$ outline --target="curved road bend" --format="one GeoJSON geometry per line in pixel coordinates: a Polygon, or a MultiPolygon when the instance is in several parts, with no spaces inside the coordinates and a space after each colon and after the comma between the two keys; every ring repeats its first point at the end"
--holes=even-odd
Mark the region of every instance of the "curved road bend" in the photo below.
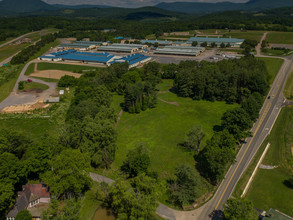
{"type": "Polygon", "coordinates": [[[46,90],[41,93],[18,93],[18,83],[21,81],[25,81],[31,77],[25,76],[25,73],[27,69],[30,64],[36,62],[34,59],[26,64],[22,70],[10,95],[4,100],[0,103],[0,110],[8,106],[14,105],[31,104],[35,103],[39,101],[43,100],[56,92],[57,84],[58,83],[52,82],[46,82],[42,80],[38,79],[32,78],[33,82],[41,83],[49,86],[49,89],[46,90]]]}
{"type": "Polygon", "coordinates": [[[271,99],[266,99],[260,112],[259,118],[251,130],[253,137],[246,139],[246,143],[240,149],[236,158],[236,161],[230,168],[221,184],[211,200],[198,209],[186,212],[174,210],[162,204],[157,208],[157,214],[166,219],[178,219],[186,220],[193,219],[204,220],[212,218],[213,219],[221,219],[221,210],[229,197],[231,196],[235,187],[241,176],[251,161],[265,139],[271,130],[285,101],[286,101],[282,93],[286,80],[292,69],[293,65],[293,54],[289,57],[283,59],[285,60],[277,75],[268,95],[271,99]],[[216,214],[212,217],[213,212],[216,214]]]}

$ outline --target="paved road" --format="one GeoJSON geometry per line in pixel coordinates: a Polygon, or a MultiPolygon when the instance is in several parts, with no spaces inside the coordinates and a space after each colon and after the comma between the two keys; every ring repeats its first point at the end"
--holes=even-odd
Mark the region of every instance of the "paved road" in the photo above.
{"type": "Polygon", "coordinates": [[[18,37],[11,40],[0,45],[0,48],[4,46],[9,45],[9,44],[19,40],[31,34],[38,32],[38,31],[34,32],[31,32],[18,37]]]}
{"type": "MultiPolygon", "coordinates": [[[[174,210],[161,204],[157,210],[157,214],[166,219],[178,219],[183,220],[196,219],[200,220],[213,219],[222,219],[222,211],[223,206],[232,194],[237,183],[265,139],[270,132],[275,122],[282,107],[287,104],[293,104],[285,99],[282,92],[286,82],[286,80],[293,67],[293,54],[290,57],[284,58],[284,62],[272,85],[269,93],[270,99],[266,99],[264,104],[260,112],[259,118],[251,130],[253,137],[246,139],[245,143],[241,148],[236,158],[236,161],[230,168],[221,184],[211,200],[198,209],[192,211],[186,212],[174,210]]],[[[264,35],[262,39],[266,39],[264,35]]]]}
{"type": "Polygon", "coordinates": [[[29,77],[24,75],[28,67],[31,63],[35,62],[37,61],[33,60],[26,64],[21,72],[19,77],[10,95],[4,100],[0,103],[0,110],[8,106],[14,105],[31,104],[35,103],[38,101],[40,101],[48,98],[52,95],[56,93],[57,83],[53,82],[46,82],[42,80],[33,78],[31,78],[33,82],[35,82],[45,84],[49,86],[49,89],[44,91],[40,93],[32,93],[18,92],[18,83],[21,81],[25,81],[31,77],[29,77]]]}

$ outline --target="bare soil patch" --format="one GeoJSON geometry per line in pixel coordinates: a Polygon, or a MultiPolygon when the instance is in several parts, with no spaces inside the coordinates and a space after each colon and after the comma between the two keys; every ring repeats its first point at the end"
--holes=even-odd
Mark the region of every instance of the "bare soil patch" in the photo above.
{"type": "Polygon", "coordinates": [[[169,102],[158,97],[157,97],[159,100],[165,103],[177,106],[178,106],[180,105],[176,102],[169,102]]]}
{"type": "Polygon", "coordinates": [[[42,71],[38,71],[34,73],[33,73],[29,76],[35,77],[48,78],[55,79],[59,79],[63,76],[65,75],[74,76],[76,78],[80,78],[81,74],[69,72],[68,71],[56,70],[46,70],[42,71]]]}
{"type": "Polygon", "coordinates": [[[51,104],[46,104],[42,102],[38,102],[33,104],[19,105],[9,106],[5,108],[0,112],[3,114],[7,114],[22,113],[26,113],[31,112],[37,109],[45,109],[49,107],[50,105],[51,104]]]}

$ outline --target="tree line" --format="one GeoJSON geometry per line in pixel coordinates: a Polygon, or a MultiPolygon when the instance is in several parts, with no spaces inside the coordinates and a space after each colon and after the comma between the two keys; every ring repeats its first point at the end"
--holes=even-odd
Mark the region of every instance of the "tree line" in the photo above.
{"type": "Polygon", "coordinates": [[[47,44],[55,41],[57,37],[56,34],[48,34],[46,35],[41,37],[41,40],[32,45],[25,48],[19,53],[13,57],[11,61],[9,62],[13,65],[20,64],[24,64],[27,60],[28,62],[29,58],[41,50],[41,48],[45,46],[47,44]]]}

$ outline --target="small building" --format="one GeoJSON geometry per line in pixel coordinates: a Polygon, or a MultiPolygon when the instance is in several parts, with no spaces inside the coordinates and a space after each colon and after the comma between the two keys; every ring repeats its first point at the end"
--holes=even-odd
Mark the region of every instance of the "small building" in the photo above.
{"type": "Polygon", "coordinates": [[[47,187],[43,184],[27,184],[22,187],[22,191],[18,193],[18,197],[14,206],[13,207],[6,216],[6,220],[15,220],[16,217],[18,213],[22,210],[27,209],[31,214],[35,220],[39,220],[41,219],[41,215],[43,210],[47,209],[50,202],[50,192],[49,192],[47,187]]]}
{"type": "Polygon", "coordinates": [[[293,218],[277,210],[271,209],[270,208],[268,212],[264,212],[261,216],[261,219],[266,220],[293,220],[293,218]]]}
{"type": "Polygon", "coordinates": [[[240,47],[241,45],[244,41],[244,39],[229,38],[211,37],[192,37],[187,41],[190,43],[194,42],[198,42],[199,45],[203,43],[207,43],[208,47],[209,46],[213,43],[214,43],[219,47],[223,42],[227,47],[228,43],[231,47],[240,47]]]}
{"type": "Polygon", "coordinates": [[[158,43],[158,45],[163,46],[172,45],[172,41],[162,40],[141,40],[141,43],[144,44],[150,44],[154,45],[154,44],[158,43]]]}
{"type": "Polygon", "coordinates": [[[45,103],[59,103],[60,101],[60,97],[53,97],[49,98],[46,100],[45,99],[45,103]]]}

